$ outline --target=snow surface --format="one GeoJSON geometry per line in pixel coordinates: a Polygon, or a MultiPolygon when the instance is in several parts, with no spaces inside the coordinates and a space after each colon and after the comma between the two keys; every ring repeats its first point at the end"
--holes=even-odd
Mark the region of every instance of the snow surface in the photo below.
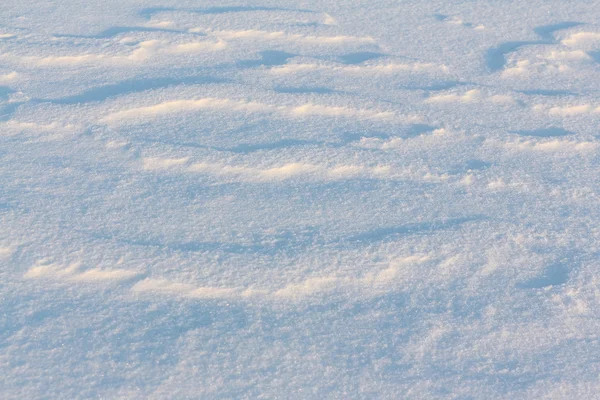
{"type": "Polygon", "coordinates": [[[258,1],[112,0],[2,0],[0,6],[0,397],[4,399],[148,398],[447,399],[600,398],[600,130],[600,3],[590,0],[453,0],[258,1]]]}

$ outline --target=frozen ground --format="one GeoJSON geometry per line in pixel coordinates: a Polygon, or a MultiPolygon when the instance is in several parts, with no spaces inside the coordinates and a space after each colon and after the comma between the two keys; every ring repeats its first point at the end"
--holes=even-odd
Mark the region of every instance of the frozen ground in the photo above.
{"type": "Polygon", "coordinates": [[[432,399],[600,398],[600,74],[600,6],[597,1],[431,1],[271,1],[221,2],[165,0],[3,0],[0,4],[0,388],[2,399],[149,398],[432,399]]]}

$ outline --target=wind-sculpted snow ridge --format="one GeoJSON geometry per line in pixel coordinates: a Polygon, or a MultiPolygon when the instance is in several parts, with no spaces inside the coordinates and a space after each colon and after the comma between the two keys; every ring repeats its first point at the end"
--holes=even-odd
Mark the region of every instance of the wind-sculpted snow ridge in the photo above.
{"type": "Polygon", "coordinates": [[[144,278],[140,272],[122,269],[114,269],[108,270],[96,268],[82,270],[82,264],[77,262],[66,265],[58,265],[47,260],[40,260],[24,274],[24,278],[29,279],[43,280],[103,285],[107,283],[131,282],[130,291],[137,294],[145,293],[179,298],[196,299],[236,299],[241,300],[255,298],[260,298],[275,301],[285,300],[294,301],[304,301],[316,296],[320,297],[334,291],[339,292],[359,292],[363,295],[376,296],[391,290],[407,269],[413,269],[431,260],[430,256],[413,256],[395,258],[389,265],[382,269],[369,272],[360,277],[326,276],[310,277],[299,282],[290,283],[280,288],[268,289],[262,289],[254,287],[242,288],[230,288],[207,286],[197,286],[193,284],[176,282],[158,278],[144,278]]]}
{"type": "Polygon", "coordinates": [[[275,31],[271,32],[251,29],[252,30],[215,30],[209,29],[205,30],[201,28],[191,28],[190,32],[206,34],[208,36],[214,36],[220,39],[227,40],[243,39],[252,40],[279,41],[286,41],[301,42],[315,44],[331,44],[358,43],[367,43],[372,44],[376,41],[371,37],[360,37],[340,35],[338,36],[318,36],[294,34],[290,34],[283,31],[275,31]]]}
{"type": "Polygon", "coordinates": [[[65,266],[50,264],[46,264],[43,260],[28,271],[23,277],[33,279],[38,279],[45,278],[57,280],[64,280],[80,282],[120,281],[132,278],[140,274],[134,271],[122,269],[117,269],[107,270],[95,268],[80,271],[81,263],[75,263],[65,266]]]}
{"type": "Polygon", "coordinates": [[[426,99],[425,103],[480,103],[489,102],[497,104],[514,104],[515,100],[509,95],[498,95],[486,96],[482,94],[480,90],[474,89],[462,94],[445,94],[433,95],[426,99]]]}
{"type": "Polygon", "coordinates": [[[494,70],[501,70],[501,75],[506,79],[531,79],[535,76],[548,75],[561,76],[574,74],[578,69],[582,73],[594,65],[596,61],[594,50],[600,42],[600,33],[587,31],[571,33],[567,30],[582,30],[581,23],[566,22],[561,24],[538,27],[534,31],[546,39],[539,41],[506,43],[494,50],[499,52],[494,70]],[[521,50],[532,46],[538,47],[540,50],[526,52],[521,50]],[[517,52],[507,60],[503,57],[512,52],[517,52]],[[559,34],[555,32],[561,32],[562,39],[558,39],[559,34]],[[524,57],[517,53],[526,53],[524,57]],[[500,62],[500,55],[502,55],[502,62],[500,62]]]}
{"type": "Polygon", "coordinates": [[[522,150],[544,151],[553,152],[569,153],[570,152],[589,152],[598,148],[598,143],[594,142],[580,142],[565,140],[551,140],[547,141],[539,142],[527,141],[523,141],[515,143],[506,143],[506,147],[522,150]]]}
{"type": "Polygon", "coordinates": [[[549,116],[556,117],[570,117],[582,115],[586,115],[590,116],[595,114],[598,115],[600,114],[600,106],[593,105],[589,104],[569,105],[565,106],[551,106],[540,104],[533,106],[534,111],[547,113],[549,116]]]}
{"type": "Polygon", "coordinates": [[[402,269],[414,268],[428,261],[430,256],[409,256],[395,260],[389,267],[375,272],[370,272],[362,277],[355,277],[321,276],[308,278],[300,282],[291,283],[281,288],[270,290],[255,288],[233,288],[199,287],[190,284],[171,282],[166,280],[148,278],[137,283],[130,289],[136,293],[152,293],[167,296],[171,296],[195,299],[239,299],[264,298],[273,301],[302,301],[312,298],[325,296],[330,293],[343,291],[360,292],[369,296],[376,296],[386,292],[403,273],[402,269]]]}
{"type": "Polygon", "coordinates": [[[11,73],[1,74],[0,75],[0,83],[8,83],[17,79],[19,75],[15,72],[9,72],[11,73]]]}
{"type": "Polygon", "coordinates": [[[281,181],[291,179],[328,180],[353,179],[357,178],[380,179],[412,179],[437,180],[442,181],[448,178],[444,175],[436,176],[428,171],[422,172],[399,170],[388,165],[382,165],[371,167],[360,165],[335,165],[329,166],[295,162],[269,168],[258,168],[247,166],[197,162],[192,162],[187,158],[169,159],[152,157],[143,159],[143,170],[148,171],[174,171],[205,174],[230,180],[246,182],[258,182],[281,181]]]}
{"type": "Polygon", "coordinates": [[[3,0],[0,11],[0,399],[228,399],[265,398],[342,399],[595,399],[599,392],[600,280],[600,78],[600,9],[585,1],[336,1],[186,2],[171,0],[36,2],[3,0]]]}
{"type": "Polygon", "coordinates": [[[573,46],[589,44],[600,42],[600,32],[587,32],[583,31],[585,32],[580,32],[574,33],[570,35],[566,38],[561,41],[561,43],[567,46],[573,46]]]}
{"type": "Polygon", "coordinates": [[[0,58],[10,62],[29,66],[33,65],[39,67],[75,66],[89,64],[95,65],[104,63],[108,63],[112,65],[121,65],[125,66],[140,62],[146,62],[154,57],[167,56],[178,56],[194,54],[199,54],[203,52],[223,50],[227,46],[226,42],[222,41],[213,42],[209,41],[197,41],[185,43],[175,44],[157,40],[141,41],[134,50],[127,55],[95,54],[59,55],[37,56],[19,56],[12,54],[1,54],[0,58]]]}
{"type": "Polygon", "coordinates": [[[396,117],[394,113],[387,111],[379,111],[332,106],[325,106],[314,104],[306,104],[295,107],[285,106],[276,106],[259,102],[214,98],[204,98],[189,100],[173,100],[146,107],[138,107],[112,113],[102,118],[99,122],[117,125],[130,121],[134,122],[172,114],[201,110],[219,110],[252,113],[278,113],[292,117],[315,116],[344,117],[362,119],[392,119],[396,117]]]}
{"type": "Polygon", "coordinates": [[[337,66],[314,64],[288,64],[283,66],[273,67],[271,71],[278,74],[293,74],[307,72],[338,72],[356,74],[389,74],[405,72],[420,72],[435,71],[448,72],[448,67],[431,63],[415,63],[409,64],[389,63],[387,64],[361,65],[347,66],[337,66]]]}

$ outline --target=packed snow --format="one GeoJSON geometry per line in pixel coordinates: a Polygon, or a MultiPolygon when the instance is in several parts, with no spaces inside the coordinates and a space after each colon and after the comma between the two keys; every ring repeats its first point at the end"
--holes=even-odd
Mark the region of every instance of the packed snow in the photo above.
{"type": "Polygon", "coordinates": [[[600,8],[596,1],[395,0],[251,0],[222,2],[198,0],[2,0],[0,8],[0,395],[4,399],[224,399],[228,398],[335,399],[591,399],[600,398],[600,8]]]}

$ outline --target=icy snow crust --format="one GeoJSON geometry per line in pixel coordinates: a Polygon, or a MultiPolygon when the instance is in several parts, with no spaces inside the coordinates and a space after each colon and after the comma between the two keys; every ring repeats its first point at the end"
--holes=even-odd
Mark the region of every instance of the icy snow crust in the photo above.
{"type": "Polygon", "coordinates": [[[215,2],[161,0],[49,1],[2,0],[0,7],[0,398],[79,398],[295,398],[299,399],[442,398],[597,398],[600,388],[600,224],[600,72],[600,8],[595,1],[307,1],[215,2]]]}

